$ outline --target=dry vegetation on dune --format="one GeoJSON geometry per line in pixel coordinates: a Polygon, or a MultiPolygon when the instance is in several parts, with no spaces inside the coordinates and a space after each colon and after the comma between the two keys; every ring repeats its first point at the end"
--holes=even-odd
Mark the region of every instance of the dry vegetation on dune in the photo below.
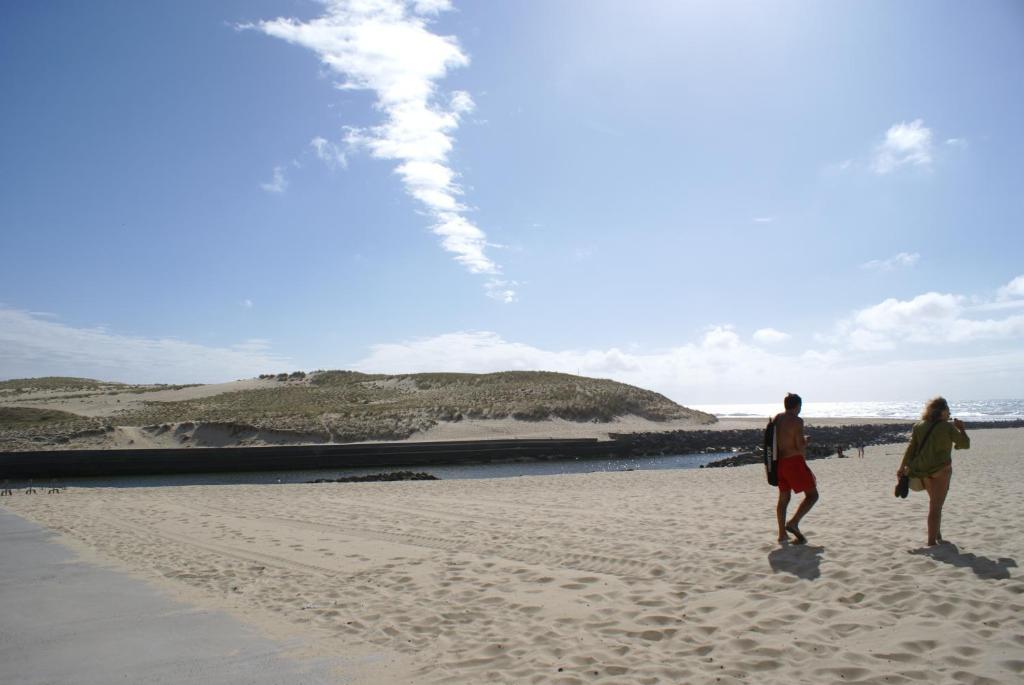
{"type": "Polygon", "coordinates": [[[22,449],[39,444],[65,443],[84,434],[102,433],[105,429],[104,424],[96,419],[58,410],[23,407],[0,406],[0,451],[22,449]]]}
{"type": "Polygon", "coordinates": [[[23,393],[47,391],[89,391],[93,392],[110,388],[122,387],[120,383],[106,382],[83,378],[65,377],[46,377],[40,378],[15,379],[0,381],[0,396],[23,393]]]}
{"type": "Polygon", "coordinates": [[[179,384],[175,385],[161,384],[142,385],[103,381],[83,378],[65,377],[45,377],[41,378],[13,379],[0,382],[0,400],[38,393],[47,393],[46,400],[87,397],[99,394],[115,395],[125,393],[140,394],[193,387],[201,384],[179,384]]]}
{"type": "MultiPolygon", "coordinates": [[[[323,441],[342,442],[403,439],[443,422],[456,422],[465,419],[514,419],[537,422],[554,418],[578,422],[607,422],[627,414],[655,421],[690,419],[697,423],[713,423],[712,416],[683,407],[659,394],[617,382],[558,373],[517,371],[487,374],[435,373],[393,376],[345,371],[319,371],[311,373],[271,374],[260,377],[266,382],[259,387],[176,401],[141,401],[106,418],[105,425],[148,426],[186,423],[252,427],[257,430],[284,431],[320,436],[323,441]]],[[[110,384],[80,379],[40,379],[37,387],[26,381],[17,381],[17,388],[59,390],[77,389],[108,394],[110,384]],[[66,381],[81,381],[79,387],[66,381]]],[[[119,386],[122,394],[151,388],[166,389],[172,386],[119,386]]],[[[32,434],[37,437],[54,433],[40,423],[32,434]]],[[[0,420],[0,431],[25,430],[0,420]]]]}
{"type": "Polygon", "coordinates": [[[616,382],[545,372],[509,372],[479,375],[446,373],[393,376],[343,371],[320,371],[295,380],[279,381],[272,387],[228,393],[184,402],[150,402],[142,409],[119,418],[134,425],[187,421],[200,422],[243,423],[263,429],[328,432],[334,441],[350,441],[405,438],[440,421],[459,421],[465,418],[497,419],[510,417],[522,420],[537,421],[555,418],[577,421],[611,421],[614,417],[631,414],[657,420],[707,416],[680,406],[658,394],[616,382]]]}
{"type": "Polygon", "coordinates": [[[25,407],[0,406],[0,427],[9,428],[29,428],[43,426],[78,424],[87,423],[91,420],[73,413],[49,409],[40,409],[25,407]]]}

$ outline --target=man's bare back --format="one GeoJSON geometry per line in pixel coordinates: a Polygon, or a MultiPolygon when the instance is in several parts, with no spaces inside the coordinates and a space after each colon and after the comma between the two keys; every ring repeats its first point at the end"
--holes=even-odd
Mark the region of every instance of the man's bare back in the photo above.
{"type": "Polygon", "coordinates": [[[807,442],[803,432],[804,428],[804,421],[793,413],[785,412],[778,414],[775,418],[777,447],[779,460],[796,455],[803,455],[807,442]]]}

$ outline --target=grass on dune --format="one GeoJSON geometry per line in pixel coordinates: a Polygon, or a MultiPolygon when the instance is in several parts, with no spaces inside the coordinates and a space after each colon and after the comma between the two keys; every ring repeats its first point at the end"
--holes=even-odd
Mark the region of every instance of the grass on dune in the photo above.
{"type": "MultiPolygon", "coordinates": [[[[516,371],[486,374],[450,373],[428,373],[407,375],[366,374],[352,371],[318,371],[307,374],[300,372],[262,375],[264,386],[181,401],[146,401],[99,421],[62,412],[29,416],[0,422],[0,430],[28,439],[105,425],[142,426],[186,422],[246,425],[261,429],[316,433],[338,442],[401,439],[445,421],[513,418],[530,422],[555,418],[580,422],[608,422],[619,416],[634,415],[657,421],[688,418],[711,423],[714,417],[675,404],[660,394],[613,381],[550,372],[516,371]]],[[[2,382],[0,390],[79,390],[73,395],[50,395],[50,399],[117,393],[140,393],[187,386],[137,386],[105,383],[88,379],[46,378],[2,382]]]]}
{"type": "Polygon", "coordinates": [[[93,379],[70,377],[44,377],[40,378],[14,379],[0,381],[0,393],[5,392],[67,391],[88,390],[92,391],[111,388],[122,385],[118,383],[98,381],[93,379]]]}
{"type": "Polygon", "coordinates": [[[631,414],[657,421],[691,417],[710,418],[680,406],[658,394],[612,381],[546,372],[508,372],[488,374],[433,373],[398,376],[341,371],[319,371],[296,381],[279,382],[270,387],[221,394],[206,398],[177,402],[147,402],[144,409],[127,412],[117,422],[138,425],[184,421],[206,421],[246,423],[262,428],[329,432],[337,440],[397,439],[432,426],[441,421],[512,418],[537,421],[558,417],[565,420],[607,422],[618,416],[631,414]]]}

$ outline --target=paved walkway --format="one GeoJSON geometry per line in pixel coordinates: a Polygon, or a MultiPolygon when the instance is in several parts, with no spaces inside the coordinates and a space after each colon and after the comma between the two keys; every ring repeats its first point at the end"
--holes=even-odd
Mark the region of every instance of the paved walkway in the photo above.
{"type": "Polygon", "coordinates": [[[284,656],[285,646],[265,638],[227,614],[199,609],[177,602],[127,574],[77,561],[70,550],[51,540],[53,534],[0,508],[0,683],[7,685],[147,683],[253,684],[257,685],[346,683],[346,678],[334,674],[326,660],[296,660],[284,656]]]}

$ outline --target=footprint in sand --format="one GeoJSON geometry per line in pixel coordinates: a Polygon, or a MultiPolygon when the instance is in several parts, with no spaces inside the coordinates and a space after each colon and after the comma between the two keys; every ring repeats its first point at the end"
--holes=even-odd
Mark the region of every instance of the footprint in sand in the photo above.
{"type": "Polygon", "coordinates": [[[1003,685],[1001,681],[967,671],[957,671],[952,674],[954,681],[961,683],[968,683],[971,685],[1003,685]]]}
{"type": "Polygon", "coordinates": [[[678,623],[682,620],[676,617],[661,615],[651,615],[638,618],[637,623],[644,625],[655,625],[660,626],[673,625],[678,623]]]}
{"type": "Polygon", "coordinates": [[[840,668],[824,668],[815,670],[814,673],[824,676],[821,682],[837,682],[858,680],[872,674],[871,670],[857,667],[842,667],[840,668]]]}
{"type": "Polygon", "coordinates": [[[1000,662],[1000,665],[1016,674],[1024,673],[1024,660],[1007,660],[1000,662]]]}
{"type": "Polygon", "coordinates": [[[906,641],[899,643],[899,646],[913,653],[918,654],[933,650],[938,644],[937,642],[930,640],[921,640],[917,641],[906,641]]]}
{"type": "Polygon", "coordinates": [[[914,654],[901,652],[899,653],[881,653],[873,654],[874,657],[880,660],[893,661],[899,663],[912,663],[921,661],[920,657],[914,654]]]}

